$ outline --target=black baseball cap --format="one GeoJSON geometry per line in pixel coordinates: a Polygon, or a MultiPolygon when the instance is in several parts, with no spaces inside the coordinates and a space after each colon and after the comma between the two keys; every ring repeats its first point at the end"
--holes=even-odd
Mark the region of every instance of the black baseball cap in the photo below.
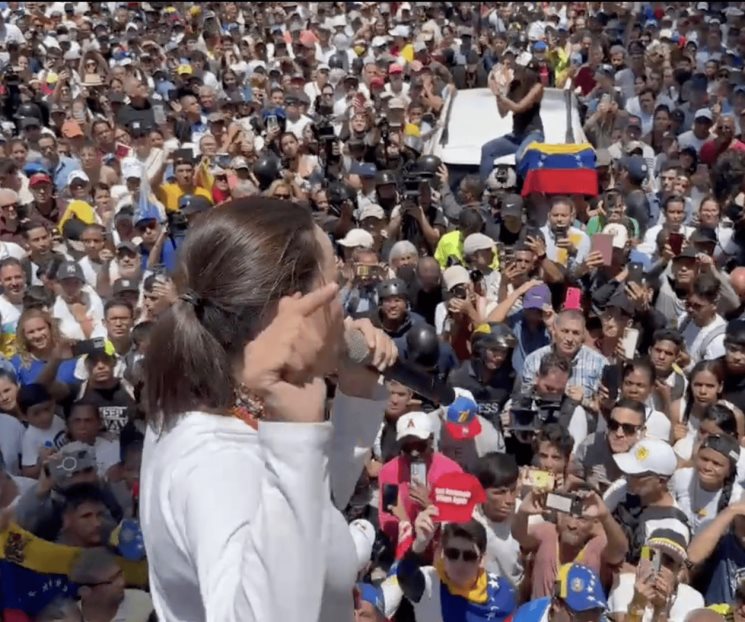
{"type": "Polygon", "coordinates": [[[17,396],[17,403],[22,413],[27,413],[30,408],[47,402],[54,401],[47,388],[40,384],[33,383],[23,385],[19,388],[17,396]]]}

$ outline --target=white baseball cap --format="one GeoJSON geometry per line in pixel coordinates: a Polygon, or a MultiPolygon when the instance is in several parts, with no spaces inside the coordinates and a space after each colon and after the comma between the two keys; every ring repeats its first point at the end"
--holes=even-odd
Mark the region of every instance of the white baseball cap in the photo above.
{"type": "Polygon", "coordinates": [[[677,459],[673,448],[665,441],[647,438],[636,443],[628,452],[614,455],[613,457],[620,470],[627,475],[639,475],[649,473],[669,477],[675,473],[677,466],[677,459]]]}
{"type": "Polygon", "coordinates": [[[412,436],[424,440],[428,439],[433,433],[431,417],[426,413],[418,411],[404,414],[397,420],[396,429],[396,440],[399,441],[406,437],[412,436]]]}
{"type": "Polygon", "coordinates": [[[338,241],[339,245],[349,248],[353,248],[360,247],[369,249],[373,247],[374,241],[372,234],[362,229],[351,229],[344,238],[338,241]]]}
{"type": "Polygon", "coordinates": [[[470,277],[468,271],[463,266],[455,265],[447,268],[443,273],[443,280],[446,290],[449,291],[458,285],[466,284],[470,282],[470,277]]]}
{"type": "Polygon", "coordinates": [[[358,572],[363,571],[370,560],[375,540],[375,528],[368,520],[362,519],[356,519],[349,524],[349,528],[355,548],[358,564],[358,572]]]}
{"type": "Polygon", "coordinates": [[[467,236],[464,241],[463,250],[465,256],[468,257],[481,250],[495,250],[496,246],[495,241],[490,237],[482,233],[474,233],[467,236]]]}

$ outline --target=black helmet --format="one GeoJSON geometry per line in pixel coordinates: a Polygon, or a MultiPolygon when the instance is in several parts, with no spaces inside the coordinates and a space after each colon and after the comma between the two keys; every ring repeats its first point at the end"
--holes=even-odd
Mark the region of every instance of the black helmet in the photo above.
{"type": "Polygon", "coordinates": [[[42,119],[42,115],[41,110],[37,104],[31,102],[27,102],[20,105],[15,113],[18,118],[35,118],[41,121],[42,119]]]}
{"type": "Polygon", "coordinates": [[[396,278],[383,281],[377,286],[377,294],[380,301],[386,298],[396,296],[401,296],[408,299],[408,285],[401,279],[396,278]]]}
{"type": "Polygon", "coordinates": [[[253,168],[253,172],[258,182],[261,190],[267,190],[271,183],[280,178],[281,164],[278,158],[271,154],[263,154],[256,162],[253,168]]]}
{"type": "Polygon", "coordinates": [[[510,349],[515,347],[517,340],[512,330],[506,324],[493,322],[488,324],[483,324],[477,327],[472,334],[471,338],[471,342],[474,353],[480,356],[483,349],[490,348],[497,348],[510,349]]]}
{"type": "Polygon", "coordinates": [[[330,204],[337,206],[346,201],[356,199],[356,194],[349,185],[342,181],[333,181],[328,185],[327,192],[327,197],[330,204]]]}
{"type": "Polygon", "coordinates": [[[398,182],[393,171],[387,170],[382,170],[377,172],[375,180],[376,186],[386,185],[391,184],[395,184],[398,182]]]}
{"type": "Polygon", "coordinates": [[[434,176],[437,172],[442,163],[441,159],[434,155],[421,155],[416,161],[414,167],[415,171],[421,174],[429,174],[434,176]]]}
{"type": "Polygon", "coordinates": [[[361,75],[364,65],[364,60],[360,57],[355,57],[352,62],[351,69],[351,73],[357,76],[361,75]]]}
{"type": "Polygon", "coordinates": [[[430,369],[436,367],[439,359],[439,354],[440,350],[438,337],[434,326],[424,323],[420,323],[411,328],[406,335],[406,359],[425,368],[430,369]]]}
{"type": "Polygon", "coordinates": [[[345,52],[341,51],[337,51],[329,58],[328,65],[330,69],[344,69],[346,72],[349,68],[349,60],[348,56],[345,52]]]}

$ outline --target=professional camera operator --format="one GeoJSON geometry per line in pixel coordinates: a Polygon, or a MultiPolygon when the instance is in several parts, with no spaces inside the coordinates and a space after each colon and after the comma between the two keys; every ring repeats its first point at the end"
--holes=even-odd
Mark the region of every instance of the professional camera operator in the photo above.
{"type": "Polygon", "coordinates": [[[531,464],[533,457],[532,443],[536,432],[548,423],[558,423],[570,432],[576,444],[587,436],[587,419],[584,411],[576,408],[577,402],[565,396],[565,391],[570,379],[571,363],[559,355],[549,352],[541,358],[534,385],[528,391],[514,395],[502,411],[501,422],[505,431],[512,434],[507,441],[508,453],[514,453],[519,465],[531,464]]]}
{"type": "Polygon", "coordinates": [[[440,238],[447,230],[447,223],[443,211],[436,203],[434,193],[439,186],[439,181],[435,173],[441,165],[439,158],[432,156],[422,156],[411,166],[402,171],[400,190],[398,196],[400,203],[397,208],[393,210],[389,230],[389,234],[396,239],[405,239],[411,241],[424,256],[433,254],[440,238]]]}

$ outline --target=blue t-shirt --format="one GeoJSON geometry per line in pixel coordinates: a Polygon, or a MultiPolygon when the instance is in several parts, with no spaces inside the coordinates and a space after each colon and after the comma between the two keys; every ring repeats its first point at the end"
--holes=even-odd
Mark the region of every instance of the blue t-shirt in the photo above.
{"type": "MultiPolygon", "coordinates": [[[[25,366],[19,354],[15,354],[11,360],[11,362],[16,372],[18,382],[21,386],[35,383],[47,362],[37,359],[33,359],[29,366],[25,366]]],[[[78,359],[74,358],[64,360],[60,365],[57,373],[56,380],[69,385],[79,384],[79,381],[74,374],[78,359]]]]}
{"type": "Polygon", "coordinates": [[[745,550],[734,533],[730,532],[722,537],[707,564],[709,572],[704,574],[710,577],[708,585],[703,591],[706,605],[726,603],[733,604],[735,591],[737,587],[735,572],[739,569],[745,567],[745,550]]]}

